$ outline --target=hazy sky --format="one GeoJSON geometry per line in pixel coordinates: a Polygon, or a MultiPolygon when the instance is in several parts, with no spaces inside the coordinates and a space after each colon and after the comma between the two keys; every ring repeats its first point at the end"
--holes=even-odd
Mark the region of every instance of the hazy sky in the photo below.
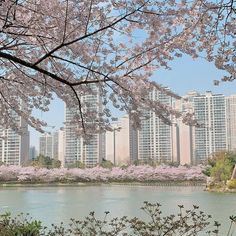
{"type": "MultiPolygon", "coordinates": [[[[236,94],[236,82],[221,83],[220,86],[213,86],[213,80],[219,79],[225,74],[221,71],[216,69],[213,63],[206,62],[204,59],[199,59],[193,60],[192,58],[185,56],[170,63],[172,70],[161,70],[156,72],[155,76],[152,77],[152,79],[160,83],[169,87],[174,91],[180,95],[185,95],[188,91],[193,90],[203,93],[209,90],[215,93],[221,93],[227,95],[236,94]]],[[[55,99],[50,107],[50,111],[46,113],[38,112],[36,113],[39,118],[43,119],[47,122],[49,127],[45,129],[50,132],[57,129],[62,126],[64,121],[64,103],[58,99],[55,99]],[[55,126],[54,130],[50,125],[51,126],[55,126]]],[[[30,129],[30,146],[35,146],[38,150],[38,141],[40,134],[34,130],[30,129]]]]}

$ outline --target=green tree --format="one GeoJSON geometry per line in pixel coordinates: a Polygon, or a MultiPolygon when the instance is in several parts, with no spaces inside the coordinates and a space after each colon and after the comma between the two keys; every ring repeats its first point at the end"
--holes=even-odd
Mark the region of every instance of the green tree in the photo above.
{"type": "Polygon", "coordinates": [[[215,181],[220,182],[224,181],[225,182],[230,179],[232,172],[232,168],[228,159],[221,159],[217,161],[215,166],[213,167],[212,168],[210,172],[210,176],[214,178],[215,181]]]}
{"type": "Polygon", "coordinates": [[[236,163],[236,153],[232,152],[217,152],[219,153],[214,153],[208,160],[208,162],[209,166],[202,172],[205,174],[212,177],[216,182],[225,182],[230,179],[235,165],[236,163]]]}

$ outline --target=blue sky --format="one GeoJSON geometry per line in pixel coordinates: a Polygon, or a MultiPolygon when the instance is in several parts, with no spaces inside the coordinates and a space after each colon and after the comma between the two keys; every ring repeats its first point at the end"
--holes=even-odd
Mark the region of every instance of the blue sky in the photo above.
{"type": "MultiPolygon", "coordinates": [[[[222,78],[225,73],[215,68],[214,64],[208,62],[203,59],[197,59],[193,60],[190,56],[185,56],[170,63],[172,70],[160,70],[156,72],[152,79],[163,85],[167,86],[180,95],[185,95],[188,91],[193,90],[203,93],[210,90],[214,93],[221,93],[227,95],[236,94],[236,83],[234,82],[221,83],[220,86],[214,86],[212,81],[222,78]]],[[[64,118],[64,103],[58,99],[55,99],[50,106],[50,111],[46,113],[40,112],[35,113],[40,119],[44,119],[48,124],[47,131],[50,132],[60,127],[63,126],[64,118]],[[54,129],[50,126],[55,126],[54,129]]],[[[30,130],[30,145],[36,146],[38,150],[38,140],[40,135],[41,134],[31,129],[30,130]]]]}

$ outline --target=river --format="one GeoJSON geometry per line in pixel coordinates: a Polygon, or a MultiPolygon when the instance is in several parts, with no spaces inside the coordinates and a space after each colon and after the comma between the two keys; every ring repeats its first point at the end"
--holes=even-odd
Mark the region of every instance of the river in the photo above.
{"type": "Polygon", "coordinates": [[[222,223],[222,229],[227,229],[229,224],[229,216],[236,215],[236,194],[230,193],[214,193],[204,191],[202,187],[147,186],[107,185],[96,186],[74,186],[40,187],[0,187],[0,212],[11,211],[14,215],[21,212],[28,213],[34,218],[40,220],[46,225],[53,223],[57,224],[62,221],[68,223],[69,218],[81,219],[89,214],[90,211],[94,211],[98,217],[102,217],[105,211],[110,211],[112,216],[122,216],[124,215],[131,216],[146,217],[140,209],[144,201],[155,202],[161,203],[163,212],[165,214],[177,213],[178,209],[177,205],[181,204],[190,209],[193,205],[199,205],[202,210],[208,214],[212,215],[214,219],[222,223]]]}

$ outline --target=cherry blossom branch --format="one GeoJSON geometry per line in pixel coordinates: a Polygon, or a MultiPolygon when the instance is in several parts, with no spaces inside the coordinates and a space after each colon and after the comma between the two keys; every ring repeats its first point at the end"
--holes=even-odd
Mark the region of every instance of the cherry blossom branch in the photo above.
{"type": "Polygon", "coordinates": [[[37,65],[57,51],[63,47],[68,46],[75,43],[79,41],[81,41],[92,36],[101,32],[105,30],[114,26],[120,22],[124,20],[129,16],[132,15],[139,10],[145,6],[145,3],[138,8],[134,10],[129,13],[126,14],[122,17],[116,20],[110,24],[107,25],[92,32],[84,35],[69,42],[60,44],[42,57],[36,62],[35,61],[34,65],[37,65]]]}

